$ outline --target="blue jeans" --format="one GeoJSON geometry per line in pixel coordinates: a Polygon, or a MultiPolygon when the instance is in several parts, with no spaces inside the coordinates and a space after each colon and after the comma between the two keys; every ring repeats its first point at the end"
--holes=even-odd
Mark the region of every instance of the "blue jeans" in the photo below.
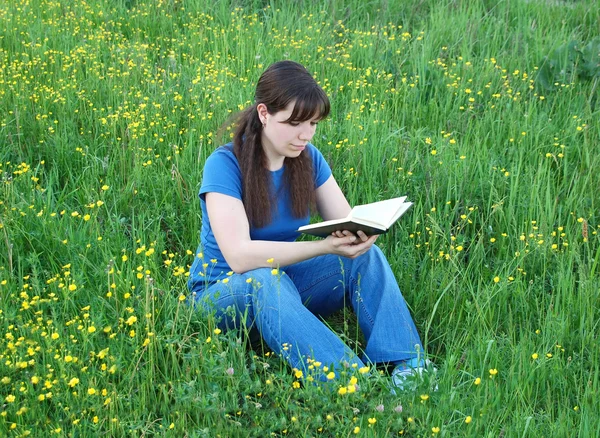
{"type": "Polygon", "coordinates": [[[362,367],[366,363],[396,363],[416,358],[423,350],[415,325],[386,258],[376,245],[355,260],[331,255],[321,256],[281,268],[275,276],[270,268],[260,268],[241,274],[232,274],[226,283],[217,282],[195,290],[196,303],[206,310],[215,312],[218,327],[224,330],[245,327],[251,331],[257,330],[270,349],[284,357],[292,367],[305,371],[309,358],[338,369],[344,362],[362,367]],[[321,319],[349,305],[353,308],[367,344],[361,360],[321,319]]]}

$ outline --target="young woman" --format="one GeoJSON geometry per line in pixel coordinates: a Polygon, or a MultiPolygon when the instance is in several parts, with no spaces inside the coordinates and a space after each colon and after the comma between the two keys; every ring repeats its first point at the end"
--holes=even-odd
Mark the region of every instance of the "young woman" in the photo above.
{"type": "Polygon", "coordinates": [[[245,327],[252,333],[259,334],[271,349],[285,358],[292,367],[306,371],[312,360],[330,367],[384,363],[397,365],[393,374],[395,383],[401,387],[405,377],[420,374],[425,365],[419,336],[386,258],[374,243],[377,237],[341,232],[318,241],[297,241],[297,228],[309,222],[311,210],[315,208],[324,221],[347,216],[351,208],[321,153],[310,142],[316,131],[317,123],[329,114],[330,104],[326,94],[302,65],[291,61],[283,61],[270,65],[260,78],[255,91],[255,103],[242,112],[237,120],[233,143],[217,148],[206,161],[199,195],[202,212],[201,242],[190,272],[189,287],[198,305],[215,313],[221,330],[245,327]],[[366,341],[364,356],[360,358],[321,320],[347,305],[353,308],[366,341]]]}

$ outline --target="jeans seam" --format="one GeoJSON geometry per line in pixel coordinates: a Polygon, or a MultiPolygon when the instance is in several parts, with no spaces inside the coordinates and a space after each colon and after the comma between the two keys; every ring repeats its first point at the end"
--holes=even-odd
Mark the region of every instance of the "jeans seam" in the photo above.
{"type": "MultiPolygon", "coordinates": [[[[358,286],[359,288],[358,282],[352,277],[350,277],[350,279],[354,285],[355,287],[355,297],[358,306],[356,306],[361,308],[368,319],[372,328],[373,327],[375,323],[373,318],[368,311],[366,306],[364,304],[363,300],[361,299],[357,296],[356,295],[361,295],[358,291],[358,286]]],[[[357,317],[358,319],[358,315],[357,313],[357,317]]]]}
{"type": "MultiPolygon", "coordinates": [[[[283,344],[277,346],[276,350],[277,354],[285,358],[290,364],[293,368],[297,368],[301,358],[295,359],[291,348],[298,347],[290,343],[289,349],[290,351],[289,355],[283,348],[283,344]]],[[[275,337],[274,332],[271,322],[271,318],[267,317],[264,320],[264,324],[269,331],[269,337],[273,339],[278,339],[284,343],[287,343],[287,340],[281,339],[281,332],[275,337]]],[[[258,309],[258,304],[259,299],[258,295],[258,291],[256,291],[256,294],[253,294],[254,300],[256,300],[256,305],[252,304],[258,314],[262,310],[262,306],[258,309]]],[[[265,339],[265,337],[262,330],[259,330],[262,338],[265,339]]],[[[280,310],[278,307],[277,312],[278,318],[279,316],[280,310]]],[[[278,294],[282,293],[279,289],[278,294]]],[[[300,351],[297,355],[301,356],[300,351]]],[[[255,317],[256,320],[256,314],[255,317]]]]}

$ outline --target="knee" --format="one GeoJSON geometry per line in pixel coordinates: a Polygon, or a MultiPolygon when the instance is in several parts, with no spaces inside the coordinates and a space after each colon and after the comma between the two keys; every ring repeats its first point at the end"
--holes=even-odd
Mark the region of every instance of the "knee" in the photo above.
{"type": "Polygon", "coordinates": [[[354,263],[358,266],[367,267],[367,268],[375,266],[384,266],[383,264],[387,265],[387,260],[385,256],[379,247],[374,244],[368,251],[357,258],[353,260],[353,265],[354,263]]]}
{"type": "Polygon", "coordinates": [[[300,300],[300,295],[295,285],[286,273],[283,271],[270,268],[258,268],[247,272],[247,281],[250,287],[250,294],[261,302],[266,300],[269,301],[274,298],[286,297],[290,299],[296,299],[300,300]]]}
{"type": "Polygon", "coordinates": [[[373,245],[369,251],[362,255],[369,257],[369,260],[378,260],[376,261],[384,260],[388,261],[387,260],[381,249],[377,246],[373,245]]]}
{"type": "Polygon", "coordinates": [[[285,272],[277,270],[270,268],[258,268],[247,272],[243,275],[246,277],[246,283],[250,285],[254,289],[263,289],[265,288],[270,289],[274,285],[275,285],[285,276],[285,272]]]}

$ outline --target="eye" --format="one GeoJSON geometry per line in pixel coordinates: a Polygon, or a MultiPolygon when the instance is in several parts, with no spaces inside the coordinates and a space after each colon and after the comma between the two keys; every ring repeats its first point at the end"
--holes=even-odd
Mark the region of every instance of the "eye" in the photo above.
{"type": "Polygon", "coordinates": [[[311,122],[312,127],[313,126],[317,126],[319,122],[311,122]]]}
{"type": "Polygon", "coordinates": [[[289,121],[291,122],[287,122],[292,126],[295,126],[293,127],[299,126],[299,123],[297,122],[289,121]]]}

